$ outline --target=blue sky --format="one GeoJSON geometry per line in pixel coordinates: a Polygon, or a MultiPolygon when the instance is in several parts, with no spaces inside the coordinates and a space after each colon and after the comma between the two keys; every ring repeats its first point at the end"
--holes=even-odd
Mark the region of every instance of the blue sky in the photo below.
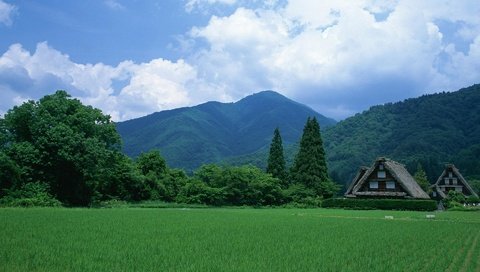
{"type": "Polygon", "coordinates": [[[452,91],[480,82],[480,4],[479,0],[451,1],[442,0],[422,1],[363,0],[353,1],[286,0],[279,1],[239,0],[169,0],[149,1],[104,0],[63,1],[57,0],[28,1],[0,0],[0,114],[28,99],[37,99],[58,89],[64,89],[83,102],[101,109],[117,121],[138,117],[158,111],[197,104],[212,100],[230,102],[263,90],[274,90],[311,107],[324,115],[340,120],[375,105],[440,91],[452,91]]]}

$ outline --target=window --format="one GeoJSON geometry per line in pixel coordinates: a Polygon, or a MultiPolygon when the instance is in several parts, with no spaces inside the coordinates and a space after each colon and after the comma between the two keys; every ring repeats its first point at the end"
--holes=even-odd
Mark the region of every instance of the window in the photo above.
{"type": "Polygon", "coordinates": [[[453,185],[457,185],[457,178],[453,178],[452,181],[452,183],[453,185]]]}
{"type": "Polygon", "coordinates": [[[377,177],[380,178],[386,178],[386,172],[384,171],[378,171],[377,173],[377,177]]]}
{"type": "Polygon", "coordinates": [[[457,187],[456,186],[455,191],[460,192],[462,192],[462,188],[461,187],[457,187]]]}
{"type": "Polygon", "coordinates": [[[432,192],[432,196],[435,197],[437,196],[437,192],[432,192]]]}
{"type": "Polygon", "coordinates": [[[372,189],[378,189],[378,182],[376,181],[370,181],[369,184],[369,188],[372,189]]]}
{"type": "Polygon", "coordinates": [[[386,189],[395,189],[395,181],[387,181],[386,184],[386,189]]]}
{"type": "Polygon", "coordinates": [[[384,170],[384,165],[383,164],[379,164],[378,169],[380,170],[384,170]]]}
{"type": "Polygon", "coordinates": [[[451,172],[449,172],[449,177],[452,178],[453,173],[451,172]]]}
{"type": "Polygon", "coordinates": [[[449,185],[450,184],[449,180],[450,182],[449,178],[445,178],[444,181],[445,185],[449,185]]]}

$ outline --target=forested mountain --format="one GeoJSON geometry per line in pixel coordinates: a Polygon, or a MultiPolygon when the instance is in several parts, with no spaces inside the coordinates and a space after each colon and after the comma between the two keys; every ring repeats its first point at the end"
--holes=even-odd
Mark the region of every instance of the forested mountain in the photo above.
{"type": "MultiPolygon", "coordinates": [[[[351,181],[359,167],[363,165],[369,165],[377,156],[385,156],[405,164],[412,175],[417,168],[419,162],[426,171],[430,182],[434,183],[442,171],[444,164],[448,162],[454,163],[465,176],[480,178],[480,85],[475,85],[452,93],[438,93],[410,99],[400,102],[371,107],[370,109],[340,122],[322,132],[330,174],[336,182],[346,185],[351,181]]],[[[263,149],[252,154],[226,159],[225,164],[240,165],[250,163],[264,169],[268,155],[268,149],[263,149]]],[[[298,145],[286,144],[285,149],[285,157],[288,165],[292,164],[293,158],[298,149],[298,145]]]]}
{"type": "Polygon", "coordinates": [[[133,156],[153,148],[159,148],[170,165],[191,170],[204,163],[213,162],[222,162],[226,164],[240,165],[251,163],[265,170],[268,154],[268,145],[275,127],[279,126],[283,141],[287,166],[291,166],[294,155],[297,151],[302,128],[307,116],[316,116],[323,128],[327,127],[322,133],[330,174],[336,182],[348,184],[360,166],[370,164],[377,156],[385,156],[405,164],[413,175],[419,162],[426,171],[430,182],[434,182],[441,172],[444,163],[450,162],[455,164],[465,176],[480,176],[480,84],[452,92],[445,92],[413,98],[400,102],[376,106],[332,126],[333,120],[325,118],[307,107],[292,101],[274,92],[262,92],[248,97],[236,103],[224,104],[216,102],[211,102],[194,107],[161,112],[137,119],[117,124],[124,141],[126,154],[133,156]]]}
{"type": "Polygon", "coordinates": [[[225,158],[240,156],[253,153],[259,150],[268,148],[275,128],[279,127],[284,144],[288,145],[299,141],[307,117],[316,117],[322,128],[335,124],[335,120],[324,117],[306,106],[293,101],[273,91],[265,91],[247,97],[235,103],[228,103],[210,102],[193,107],[189,107],[159,112],[140,118],[118,123],[117,128],[123,140],[124,152],[130,156],[134,157],[141,153],[154,149],[159,149],[170,166],[193,170],[203,164],[211,162],[222,162],[225,158]]]}
{"type": "Polygon", "coordinates": [[[338,123],[335,127],[328,128],[323,134],[331,175],[339,182],[348,183],[361,165],[368,165],[378,156],[385,156],[404,163],[413,175],[418,163],[422,164],[427,173],[430,182],[434,182],[441,173],[443,164],[449,162],[454,163],[466,177],[480,175],[480,85],[478,84],[455,92],[426,95],[401,102],[372,107],[368,110],[338,123]]]}

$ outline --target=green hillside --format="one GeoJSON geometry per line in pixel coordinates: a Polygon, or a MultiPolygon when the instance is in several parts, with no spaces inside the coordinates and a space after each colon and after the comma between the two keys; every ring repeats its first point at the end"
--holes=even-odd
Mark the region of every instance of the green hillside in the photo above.
{"type": "Polygon", "coordinates": [[[449,162],[454,163],[465,176],[474,176],[480,174],[480,87],[478,84],[455,92],[426,95],[401,102],[375,106],[364,112],[340,122],[334,127],[327,129],[323,135],[331,173],[334,178],[340,182],[345,183],[350,182],[358,168],[363,165],[368,165],[378,156],[385,156],[404,163],[413,175],[418,163],[423,165],[431,183],[440,175],[444,163],[449,162]]]}
{"type": "Polygon", "coordinates": [[[413,175],[419,162],[426,171],[430,182],[434,182],[441,172],[444,163],[454,163],[465,176],[480,176],[480,84],[452,92],[445,92],[413,98],[400,102],[376,106],[332,126],[333,120],[325,118],[307,107],[292,101],[274,92],[262,92],[248,97],[236,103],[224,104],[216,102],[211,102],[194,107],[156,113],[152,115],[117,124],[125,144],[125,152],[131,156],[153,148],[159,148],[170,165],[191,170],[203,163],[213,162],[236,165],[252,164],[265,169],[269,144],[275,127],[279,125],[283,139],[287,165],[291,165],[306,117],[315,115],[325,129],[322,134],[327,155],[330,174],[339,183],[348,184],[360,166],[370,164],[377,156],[385,156],[405,164],[413,175]]]}
{"type": "MultiPolygon", "coordinates": [[[[416,170],[417,166],[420,162],[426,171],[431,183],[435,182],[443,169],[443,165],[448,162],[454,163],[465,176],[480,178],[480,85],[475,85],[455,92],[426,95],[401,102],[372,107],[368,110],[340,122],[326,129],[322,134],[327,155],[330,174],[337,182],[346,185],[351,181],[359,167],[363,165],[369,166],[374,159],[379,156],[385,156],[398,161],[404,163],[412,175],[416,170]]],[[[265,169],[269,150],[265,148],[254,153],[232,158],[225,159],[224,164],[240,165],[250,163],[265,169]]],[[[298,149],[297,144],[286,144],[285,149],[286,164],[290,166],[298,149]]]]}
{"type": "Polygon", "coordinates": [[[205,163],[222,161],[226,158],[241,156],[253,153],[269,146],[274,129],[279,126],[283,140],[286,145],[297,142],[301,135],[303,127],[308,116],[315,116],[323,128],[335,124],[334,120],[324,117],[306,106],[293,101],[273,91],[265,91],[247,97],[235,103],[229,103],[209,102],[198,106],[159,112],[140,118],[118,123],[117,128],[123,140],[125,153],[133,157],[143,152],[153,149],[160,149],[170,166],[192,170],[205,163]]]}

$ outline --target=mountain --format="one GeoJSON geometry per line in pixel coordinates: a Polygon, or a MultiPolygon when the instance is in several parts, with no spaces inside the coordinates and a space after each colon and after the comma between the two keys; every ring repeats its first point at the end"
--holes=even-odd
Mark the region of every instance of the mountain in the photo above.
{"type": "Polygon", "coordinates": [[[408,99],[402,102],[386,104],[372,107],[368,110],[340,122],[324,131],[323,137],[331,174],[334,179],[343,183],[349,183],[360,166],[370,164],[377,156],[385,156],[405,164],[412,175],[420,162],[426,171],[430,182],[435,182],[442,170],[443,164],[448,162],[453,163],[460,169],[465,176],[476,176],[480,174],[480,84],[452,92],[446,92],[422,96],[418,98],[408,99]]]}
{"type": "Polygon", "coordinates": [[[299,141],[307,117],[316,117],[322,127],[326,127],[336,124],[334,120],[321,115],[305,105],[295,102],[273,91],[264,91],[246,97],[235,103],[208,102],[200,105],[159,112],[140,118],[118,123],[117,128],[123,140],[125,153],[132,157],[152,149],[159,149],[170,166],[193,170],[205,163],[220,162],[227,158],[250,154],[269,146],[275,127],[279,127],[284,144],[291,144],[299,141]]]}

